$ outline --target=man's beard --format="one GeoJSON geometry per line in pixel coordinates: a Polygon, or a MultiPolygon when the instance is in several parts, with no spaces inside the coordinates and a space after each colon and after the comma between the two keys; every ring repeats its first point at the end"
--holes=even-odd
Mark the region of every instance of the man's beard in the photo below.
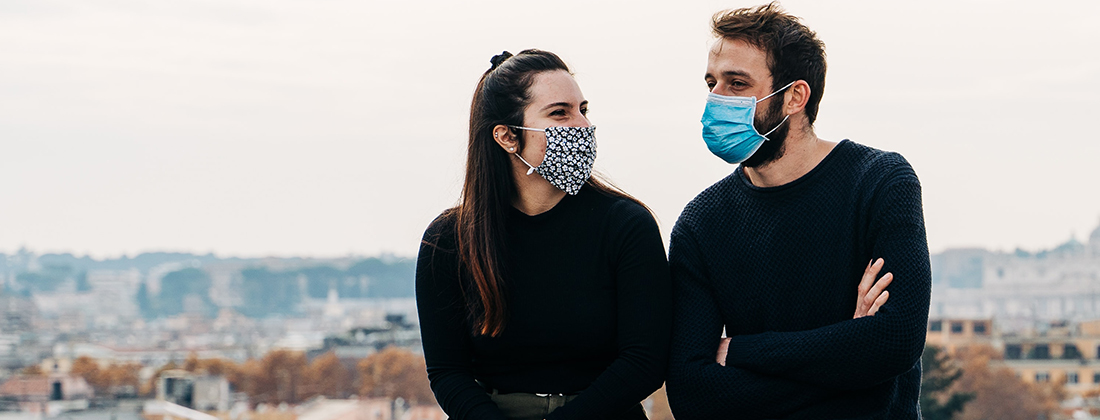
{"type": "Polygon", "coordinates": [[[755,168],[766,165],[782,157],[784,152],[784,145],[788,132],[789,125],[783,121],[785,116],[781,113],[784,103],[782,95],[772,99],[772,101],[767,107],[765,114],[760,118],[754,119],[754,126],[759,134],[775,129],[767,136],[768,140],[764,141],[755,153],[741,163],[742,167],[755,168]]]}

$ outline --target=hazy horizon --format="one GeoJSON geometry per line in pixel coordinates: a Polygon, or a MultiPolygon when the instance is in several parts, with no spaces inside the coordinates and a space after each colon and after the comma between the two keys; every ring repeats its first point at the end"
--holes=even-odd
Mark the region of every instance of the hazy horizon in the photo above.
{"type": "MultiPolygon", "coordinates": [[[[550,5],[507,1],[305,2],[294,0],[184,0],[168,3],[116,0],[79,2],[11,0],[0,3],[0,253],[12,254],[23,246],[38,253],[57,252],[106,258],[152,251],[207,253],[238,257],[415,255],[424,228],[441,211],[457,202],[464,161],[466,122],[471,91],[494,54],[536,47],[556,52],[570,64],[588,101],[601,144],[595,168],[654,209],[666,241],[680,210],[696,194],[734,169],[709,153],[699,137],[710,14],[718,10],[761,3],[732,1],[595,3],[569,0],[550,5]]],[[[1100,45],[1100,3],[1081,0],[1045,2],[974,0],[911,3],[791,0],[781,4],[815,30],[827,46],[829,74],[816,128],[818,136],[900,152],[912,163],[922,183],[930,251],[969,247],[1005,251],[1050,249],[1074,236],[1084,242],[1100,220],[1100,139],[1078,129],[1100,111],[1094,99],[1100,91],[1100,45]]]]}

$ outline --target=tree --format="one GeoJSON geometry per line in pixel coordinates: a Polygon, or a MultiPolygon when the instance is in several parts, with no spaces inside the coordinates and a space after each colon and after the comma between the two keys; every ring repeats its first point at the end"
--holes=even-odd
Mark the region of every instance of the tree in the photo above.
{"type": "Polygon", "coordinates": [[[110,379],[102,372],[98,363],[93,359],[87,356],[81,356],[74,360],[71,367],[70,374],[81,377],[91,386],[97,395],[106,395],[109,393],[110,379]]]}
{"type": "Polygon", "coordinates": [[[307,362],[304,354],[300,352],[281,350],[276,350],[268,353],[257,363],[246,363],[244,392],[248,394],[255,403],[265,403],[274,404],[283,402],[296,403],[301,400],[304,393],[300,392],[299,387],[304,384],[304,375],[307,362]]]}
{"type": "Polygon", "coordinates": [[[415,261],[408,259],[398,259],[391,261],[387,261],[377,258],[367,258],[348,268],[347,273],[352,278],[366,277],[370,279],[369,287],[362,296],[367,297],[410,297],[414,295],[415,283],[415,261]]]}
{"type": "Polygon", "coordinates": [[[197,268],[186,268],[165,275],[161,281],[161,289],[157,299],[157,305],[158,313],[164,315],[175,315],[185,312],[186,308],[184,303],[189,296],[193,296],[195,301],[201,302],[201,312],[212,315],[216,308],[209,295],[212,282],[207,273],[197,268]]]}
{"type": "Polygon", "coordinates": [[[242,270],[242,295],[244,299],[240,312],[248,317],[259,318],[274,314],[293,314],[300,300],[302,292],[298,282],[296,272],[273,272],[263,268],[256,268],[242,270]]]}
{"type": "Polygon", "coordinates": [[[1065,397],[1061,384],[1029,384],[1022,381],[1010,368],[996,364],[1002,356],[990,346],[976,346],[959,350],[957,356],[961,360],[964,373],[956,384],[956,390],[973,393],[976,398],[965,407],[959,419],[966,420],[994,419],[1011,420],[1033,420],[1039,418],[1051,418],[1051,413],[1058,409],[1060,401],[1065,397]]]}
{"type": "Polygon", "coordinates": [[[148,288],[144,280],[140,285],[135,298],[140,313],[144,319],[149,320],[155,319],[157,315],[156,309],[152,300],[149,294],[148,288]]]}
{"type": "Polygon", "coordinates": [[[393,398],[400,397],[413,404],[433,404],[435,400],[428,383],[424,358],[406,350],[391,346],[360,361],[358,367],[362,383],[359,396],[393,398]]]}
{"type": "Polygon", "coordinates": [[[81,292],[88,292],[92,290],[92,287],[87,278],[87,271],[83,271],[76,275],[75,279],[76,291],[81,292]]]}
{"type": "Polygon", "coordinates": [[[44,376],[45,374],[40,365],[35,364],[24,367],[21,371],[20,374],[28,376],[44,376]]]}
{"type": "Polygon", "coordinates": [[[345,398],[356,391],[352,386],[350,373],[335,353],[331,351],[315,359],[309,366],[306,373],[306,377],[309,383],[309,395],[322,395],[329,398],[345,398]]]}
{"type": "Polygon", "coordinates": [[[926,346],[921,360],[922,366],[922,376],[920,396],[920,409],[924,420],[949,420],[964,409],[965,405],[974,398],[974,394],[965,392],[953,392],[952,385],[963,375],[963,371],[957,366],[957,362],[951,359],[942,349],[932,346],[926,346]]]}

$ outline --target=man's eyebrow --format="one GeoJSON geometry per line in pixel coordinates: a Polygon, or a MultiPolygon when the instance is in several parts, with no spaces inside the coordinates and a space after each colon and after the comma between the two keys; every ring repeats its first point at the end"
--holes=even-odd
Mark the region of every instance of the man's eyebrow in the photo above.
{"type": "Polygon", "coordinates": [[[722,75],[726,77],[742,77],[752,79],[752,77],[746,72],[739,70],[728,70],[723,72],[722,71],[722,75]]]}

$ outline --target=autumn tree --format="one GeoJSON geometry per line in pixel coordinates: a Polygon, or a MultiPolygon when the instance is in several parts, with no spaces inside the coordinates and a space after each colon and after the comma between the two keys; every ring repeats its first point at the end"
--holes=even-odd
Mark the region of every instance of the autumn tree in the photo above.
{"type": "Polygon", "coordinates": [[[322,395],[329,398],[345,398],[355,391],[352,386],[350,373],[335,353],[331,351],[315,359],[309,366],[305,375],[309,385],[307,391],[308,395],[322,395]]]}
{"type": "Polygon", "coordinates": [[[949,357],[947,353],[938,347],[932,346],[926,346],[922,358],[922,376],[920,396],[920,410],[924,420],[950,420],[963,410],[966,404],[974,398],[974,393],[958,392],[952,389],[952,385],[963,375],[963,370],[959,368],[956,361],[949,357]]]}
{"type": "Polygon", "coordinates": [[[391,346],[360,361],[358,367],[362,383],[360,389],[360,395],[366,397],[376,397],[393,398],[400,397],[413,404],[434,404],[435,400],[429,386],[424,358],[406,350],[391,346]]]}
{"type": "Polygon", "coordinates": [[[125,394],[128,395],[135,395],[140,390],[140,371],[143,365],[136,363],[120,363],[118,364],[112,364],[100,371],[101,380],[107,384],[106,388],[109,394],[117,396],[125,394]]]}
{"type": "Polygon", "coordinates": [[[109,386],[109,380],[104,376],[100,370],[99,364],[93,359],[87,356],[82,356],[72,361],[70,372],[72,375],[81,377],[92,387],[96,394],[101,395],[105,395],[109,386]]]}
{"type": "Polygon", "coordinates": [[[273,404],[282,402],[297,403],[303,395],[299,390],[304,381],[305,368],[307,364],[305,355],[300,352],[281,350],[276,350],[268,353],[258,363],[248,366],[245,392],[249,394],[253,401],[273,404]]]}
{"type": "Polygon", "coordinates": [[[961,360],[964,373],[956,383],[956,390],[975,394],[974,400],[967,404],[959,417],[963,420],[997,419],[1008,420],[1033,420],[1037,418],[1050,418],[1052,412],[1057,409],[1065,394],[1060,384],[1047,383],[1043,384],[1030,384],[1023,381],[1008,367],[996,363],[1002,357],[996,350],[987,346],[977,346],[959,350],[957,356],[961,360]]]}
{"type": "Polygon", "coordinates": [[[22,375],[31,376],[44,376],[45,374],[40,365],[36,364],[35,364],[24,367],[20,372],[22,375]]]}

